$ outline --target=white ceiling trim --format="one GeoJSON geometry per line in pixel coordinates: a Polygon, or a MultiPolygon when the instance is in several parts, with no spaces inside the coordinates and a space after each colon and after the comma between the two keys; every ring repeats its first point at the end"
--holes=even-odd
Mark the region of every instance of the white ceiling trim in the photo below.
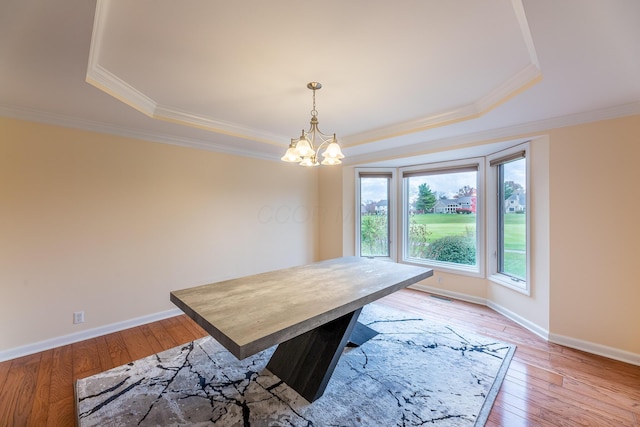
{"type": "Polygon", "coordinates": [[[517,137],[521,135],[547,131],[552,129],[617,118],[640,114],[640,101],[598,110],[531,122],[523,124],[485,131],[472,133],[465,135],[439,139],[360,155],[350,156],[343,160],[344,165],[353,165],[380,162],[380,159],[395,160],[418,155],[426,150],[439,150],[452,148],[462,145],[497,139],[517,137]]]}
{"type": "Polygon", "coordinates": [[[216,120],[168,106],[161,105],[97,63],[91,63],[86,73],[86,81],[90,84],[133,108],[152,118],[194,127],[218,133],[278,146],[285,147],[288,143],[281,141],[288,141],[287,137],[260,131],[240,125],[216,120]]]}
{"type": "Polygon", "coordinates": [[[289,137],[277,135],[237,124],[206,117],[166,105],[162,105],[111,72],[99,63],[103,34],[107,26],[108,8],[106,0],[98,0],[96,5],[86,77],[86,82],[101,90],[133,108],[152,118],[194,127],[218,133],[282,147],[288,146],[289,137]]]}
{"type": "MultiPolygon", "coordinates": [[[[195,127],[213,132],[283,147],[287,145],[288,137],[277,135],[236,124],[213,119],[168,106],[160,105],[146,95],[98,64],[91,61],[86,76],[86,81],[101,90],[135,109],[152,118],[195,127]]],[[[479,117],[541,80],[543,74],[535,64],[530,64],[493,91],[479,100],[463,107],[407,122],[341,138],[341,142],[344,147],[355,146],[422,131],[433,128],[479,117]]]]}
{"type": "MultiPolygon", "coordinates": [[[[416,52],[377,73],[349,73],[350,60],[370,71],[376,64],[377,44],[355,31],[352,37],[323,37],[323,59],[332,55],[347,39],[354,48],[316,74],[317,65],[304,60],[301,67],[281,67],[291,56],[281,44],[289,35],[286,29],[274,33],[280,43],[269,43],[255,27],[264,20],[263,13],[218,1],[211,4],[232,16],[243,16],[242,23],[224,19],[229,26],[207,26],[209,15],[205,13],[198,32],[190,20],[176,20],[179,7],[166,0],[166,14],[155,0],[144,0],[128,13],[129,3],[112,0],[93,0],[79,8],[76,0],[63,0],[50,4],[35,0],[0,2],[0,16],[8,18],[7,36],[0,43],[0,57],[7,57],[0,84],[0,115],[37,122],[275,161],[290,140],[288,118],[304,115],[299,105],[307,105],[309,92],[291,81],[308,81],[305,73],[338,89],[322,95],[321,105],[338,105],[322,122],[331,123],[343,142],[348,164],[403,156],[397,162],[439,150],[446,152],[491,141],[512,139],[518,135],[540,135],[550,129],[640,113],[640,61],[634,40],[640,40],[640,30],[633,18],[640,12],[640,3],[634,0],[622,0],[606,5],[599,0],[491,0],[459,13],[482,25],[445,33],[437,25],[420,26],[421,20],[409,20],[417,29],[436,28],[437,32],[394,33],[398,38],[382,37],[387,50],[403,45],[414,47],[416,52]],[[213,84],[197,83],[180,67],[162,77],[139,67],[165,63],[162,51],[182,54],[216,70],[225,69],[224,80],[201,67],[197,78],[213,77],[213,84]],[[444,68],[432,68],[432,55],[451,62],[457,77],[448,79],[444,68]],[[437,127],[438,122],[451,123],[464,116],[476,116],[502,102],[501,106],[472,120],[460,120],[449,127],[437,127]],[[218,49],[196,49],[207,36],[220,43],[218,49]],[[207,130],[229,124],[228,135],[207,130]],[[412,73],[396,74],[395,66],[411,68],[412,73]],[[255,92],[242,83],[249,80],[260,89],[255,92]],[[137,57],[133,46],[150,49],[137,57]],[[146,14],[153,12],[159,20],[146,22],[146,14]],[[224,40],[222,31],[230,31],[234,40],[224,40]],[[180,78],[174,86],[165,86],[174,76],[180,78]],[[474,50],[467,50],[470,41],[479,41],[474,50]],[[211,116],[231,123],[213,123],[211,116]],[[389,135],[416,132],[384,140],[389,135]],[[371,92],[382,83],[384,91],[371,92]],[[232,61],[222,62],[230,52],[232,61]],[[187,100],[187,91],[196,96],[187,100]],[[469,37],[495,37],[475,40],[469,37]],[[190,43],[181,49],[181,41],[190,43]]],[[[448,2],[426,1],[412,4],[429,4],[450,16],[436,23],[450,30],[456,23],[456,7],[448,2]]],[[[367,8],[367,18],[395,25],[385,15],[391,6],[382,1],[380,10],[367,8]]],[[[332,0],[322,7],[335,7],[357,15],[359,8],[332,0]]],[[[277,11],[278,5],[265,5],[265,11],[277,11]]],[[[294,0],[282,4],[298,6],[294,0]]],[[[191,13],[199,13],[195,2],[191,13]]],[[[306,4],[301,10],[315,10],[306,4]]]]}
{"type": "MultiPolygon", "coordinates": [[[[97,0],[90,49],[89,61],[86,76],[86,81],[101,90],[150,117],[183,125],[195,127],[209,131],[281,147],[287,147],[289,137],[278,135],[235,123],[224,121],[185,110],[172,106],[159,104],[153,99],[120,78],[100,64],[102,40],[108,25],[108,8],[106,0],[97,0]]],[[[356,146],[418,132],[458,122],[477,118],[541,80],[541,73],[535,49],[521,0],[510,0],[517,19],[521,34],[529,59],[529,65],[481,98],[469,104],[416,119],[352,135],[343,136],[340,141],[344,147],[356,146]]]]}
{"type": "Polygon", "coordinates": [[[136,139],[210,151],[264,160],[277,160],[274,156],[269,154],[247,149],[234,148],[228,144],[219,144],[206,140],[174,136],[163,133],[152,132],[115,126],[111,124],[81,119],[74,117],[23,107],[0,104],[0,116],[10,118],[63,127],[136,139]]]}
{"type": "Polygon", "coordinates": [[[158,105],[152,117],[180,124],[192,126],[217,133],[223,134],[282,147],[288,146],[289,137],[274,134],[233,123],[219,121],[189,112],[166,106],[158,105]]]}
{"type": "Polygon", "coordinates": [[[150,117],[154,117],[158,105],[155,101],[136,89],[125,81],[119,78],[103,67],[98,64],[91,61],[86,76],[86,82],[150,117]]]}
{"type": "MultiPolygon", "coordinates": [[[[547,131],[551,129],[623,117],[640,114],[640,101],[632,103],[581,113],[480,132],[448,138],[444,138],[395,148],[362,155],[350,156],[342,162],[346,165],[351,165],[377,162],[381,159],[396,159],[419,154],[427,148],[431,150],[452,148],[460,145],[502,138],[508,138],[520,135],[547,131]]],[[[119,127],[100,122],[84,120],[73,117],[41,111],[29,108],[0,104],[0,116],[77,129],[181,146],[265,160],[279,161],[279,157],[246,149],[234,148],[226,144],[217,144],[207,140],[171,136],[166,134],[119,127]]]]}
{"type": "Polygon", "coordinates": [[[423,131],[436,127],[442,126],[479,117],[521,92],[527,89],[542,79],[542,74],[538,66],[532,63],[484,97],[473,103],[457,109],[399,124],[342,138],[341,141],[344,147],[350,147],[423,131]]]}
{"type": "Polygon", "coordinates": [[[498,87],[474,103],[452,110],[396,125],[348,136],[341,139],[342,144],[346,147],[359,145],[427,130],[433,128],[479,117],[542,80],[542,75],[535,47],[522,2],[522,0],[511,0],[512,6],[517,19],[530,62],[528,65],[498,87]]]}

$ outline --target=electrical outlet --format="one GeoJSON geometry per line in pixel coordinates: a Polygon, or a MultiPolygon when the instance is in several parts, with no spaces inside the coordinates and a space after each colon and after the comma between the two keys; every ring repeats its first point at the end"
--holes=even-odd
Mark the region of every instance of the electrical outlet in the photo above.
{"type": "Polygon", "coordinates": [[[82,323],[85,321],[84,316],[84,311],[79,311],[81,312],[74,312],[73,315],[73,323],[76,324],[82,323]]]}
{"type": "Polygon", "coordinates": [[[437,281],[440,285],[443,281],[443,278],[440,276],[438,276],[437,281]]]}

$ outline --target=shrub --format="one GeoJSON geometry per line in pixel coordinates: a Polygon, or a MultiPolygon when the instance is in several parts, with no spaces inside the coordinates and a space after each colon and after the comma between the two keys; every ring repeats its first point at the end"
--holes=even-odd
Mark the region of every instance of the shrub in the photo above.
{"type": "Polygon", "coordinates": [[[387,238],[388,234],[387,215],[367,215],[362,216],[361,229],[361,251],[363,256],[381,256],[388,255],[387,250],[387,238]]]}
{"type": "Polygon", "coordinates": [[[476,253],[475,242],[471,239],[465,236],[447,236],[436,240],[427,247],[425,251],[426,258],[439,261],[456,263],[470,265],[475,265],[476,253]]]}
{"type": "Polygon", "coordinates": [[[426,251],[429,245],[428,238],[432,233],[427,230],[427,224],[418,224],[412,217],[409,227],[409,257],[426,258],[426,251]]]}

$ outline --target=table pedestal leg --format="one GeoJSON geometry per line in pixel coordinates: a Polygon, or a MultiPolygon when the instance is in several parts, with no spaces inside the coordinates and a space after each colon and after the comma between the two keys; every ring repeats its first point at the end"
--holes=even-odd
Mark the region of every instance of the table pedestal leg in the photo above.
{"type": "Polygon", "coordinates": [[[378,332],[371,328],[359,322],[358,321],[352,332],[347,345],[350,347],[357,347],[363,345],[365,342],[378,335],[378,332]]]}
{"type": "Polygon", "coordinates": [[[357,322],[361,309],[360,309],[336,319],[301,335],[279,344],[267,365],[267,369],[276,375],[308,401],[312,402],[322,395],[357,322]]]}

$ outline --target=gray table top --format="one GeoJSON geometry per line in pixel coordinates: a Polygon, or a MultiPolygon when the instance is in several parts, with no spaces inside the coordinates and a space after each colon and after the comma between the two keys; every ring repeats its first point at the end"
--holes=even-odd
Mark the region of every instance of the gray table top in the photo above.
{"type": "Polygon", "coordinates": [[[241,359],[292,338],[358,309],[371,302],[433,275],[432,269],[358,257],[343,257],[296,267],[288,268],[171,292],[169,299],[237,357],[241,359]]]}

